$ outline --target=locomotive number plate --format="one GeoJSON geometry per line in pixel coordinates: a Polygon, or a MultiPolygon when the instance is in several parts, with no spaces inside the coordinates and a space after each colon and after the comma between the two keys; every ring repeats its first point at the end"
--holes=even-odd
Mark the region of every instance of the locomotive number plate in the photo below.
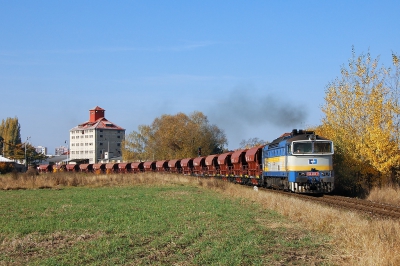
{"type": "Polygon", "coordinates": [[[309,176],[319,176],[319,172],[307,172],[306,175],[309,176]]]}

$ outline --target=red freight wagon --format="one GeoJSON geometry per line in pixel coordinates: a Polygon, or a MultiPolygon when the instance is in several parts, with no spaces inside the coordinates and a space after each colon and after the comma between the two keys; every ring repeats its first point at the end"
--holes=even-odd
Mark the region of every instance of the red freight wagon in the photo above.
{"type": "Polygon", "coordinates": [[[198,157],[193,159],[193,173],[196,175],[204,175],[204,173],[206,169],[205,161],[205,157],[198,157]]]}
{"type": "Polygon", "coordinates": [[[157,161],[156,164],[156,168],[158,172],[168,172],[169,170],[168,164],[168,160],[160,160],[162,161],[157,161]]]}
{"type": "Polygon", "coordinates": [[[76,164],[67,164],[66,166],[66,170],[69,172],[75,172],[79,171],[79,166],[76,164]]]}
{"type": "Polygon", "coordinates": [[[205,164],[207,168],[207,174],[211,176],[215,176],[215,175],[219,174],[218,156],[219,155],[208,155],[205,160],[205,164]]]}
{"type": "Polygon", "coordinates": [[[53,165],[53,172],[59,172],[66,171],[66,167],[63,163],[62,165],[53,165]]]}
{"type": "Polygon", "coordinates": [[[118,172],[118,164],[116,163],[107,163],[106,166],[106,173],[108,174],[118,172]]]}
{"type": "Polygon", "coordinates": [[[118,171],[121,173],[127,173],[132,171],[131,166],[131,164],[129,163],[119,163],[118,166],[118,171]]]}
{"type": "Polygon", "coordinates": [[[182,170],[181,165],[181,160],[175,159],[176,160],[171,160],[168,162],[168,166],[170,170],[171,173],[181,173],[182,170]]]}
{"type": "Polygon", "coordinates": [[[247,175],[247,163],[245,159],[245,154],[247,150],[248,149],[244,149],[242,150],[238,150],[232,153],[231,160],[233,167],[233,174],[235,177],[235,181],[238,183],[243,183],[242,177],[246,177],[247,175]]]}
{"type": "Polygon", "coordinates": [[[144,171],[146,172],[151,172],[156,170],[156,161],[147,161],[143,163],[144,171]]]}
{"type": "Polygon", "coordinates": [[[144,162],[133,162],[135,163],[131,163],[131,168],[133,173],[137,173],[145,171],[144,170],[144,162]]]}
{"type": "Polygon", "coordinates": [[[189,175],[193,173],[193,158],[185,158],[187,159],[182,159],[181,161],[182,173],[186,175],[189,175]]]}
{"type": "Polygon", "coordinates": [[[262,149],[263,149],[265,145],[261,146],[253,147],[246,152],[245,158],[248,165],[248,176],[249,174],[251,184],[256,185],[262,185],[258,183],[260,182],[260,179],[262,175],[262,149]]]}
{"type": "MultiPolygon", "coordinates": [[[[219,155],[217,160],[218,162],[220,174],[223,177],[227,177],[231,174],[232,166],[231,160],[231,156],[233,152],[229,152],[219,155]]],[[[225,179],[226,181],[226,178],[222,178],[225,179]]]]}
{"type": "Polygon", "coordinates": [[[39,165],[38,169],[40,173],[41,172],[52,172],[53,170],[53,169],[52,165],[46,164],[48,165],[39,165]]]}
{"type": "Polygon", "coordinates": [[[93,164],[80,164],[79,167],[80,171],[83,172],[92,172],[93,170],[93,164]]]}
{"type": "Polygon", "coordinates": [[[102,163],[97,163],[99,164],[94,164],[93,167],[93,169],[96,174],[100,174],[105,172],[106,170],[106,165],[102,163]]]}

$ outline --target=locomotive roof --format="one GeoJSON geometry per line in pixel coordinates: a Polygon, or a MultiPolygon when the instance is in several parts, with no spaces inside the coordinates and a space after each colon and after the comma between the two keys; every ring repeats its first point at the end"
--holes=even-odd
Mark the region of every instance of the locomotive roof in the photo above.
{"type": "Polygon", "coordinates": [[[279,142],[280,143],[285,140],[285,143],[300,140],[309,140],[310,136],[314,135],[316,140],[327,140],[327,139],[317,135],[316,136],[314,131],[309,131],[293,129],[291,133],[285,133],[278,138],[274,140],[269,144],[267,146],[270,148],[279,146],[279,142]]]}

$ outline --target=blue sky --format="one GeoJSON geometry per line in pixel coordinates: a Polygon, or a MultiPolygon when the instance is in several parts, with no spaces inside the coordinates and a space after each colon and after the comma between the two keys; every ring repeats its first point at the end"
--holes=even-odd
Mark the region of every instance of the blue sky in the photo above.
{"type": "Polygon", "coordinates": [[[369,51],[373,57],[380,56],[380,62],[389,66],[392,52],[400,54],[400,2],[395,1],[147,1],[0,1],[0,119],[18,116],[23,141],[29,136],[31,144],[46,146],[50,154],[68,138],[70,129],[89,119],[89,109],[99,106],[106,110],[106,118],[125,129],[127,134],[137,129],[138,125],[148,124],[163,114],[190,113],[198,110],[207,115],[211,124],[216,124],[226,132],[230,149],[237,148],[241,140],[256,137],[269,141],[292,129],[321,124],[326,85],[340,75],[340,67],[347,64],[353,45],[357,55],[369,51]]]}

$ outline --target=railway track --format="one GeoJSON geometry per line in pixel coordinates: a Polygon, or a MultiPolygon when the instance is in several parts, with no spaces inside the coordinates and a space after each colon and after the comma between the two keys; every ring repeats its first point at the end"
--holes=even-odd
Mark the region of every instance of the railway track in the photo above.
{"type": "Polygon", "coordinates": [[[290,193],[278,190],[265,189],[265,191],[282,194],[293,197],[299,198],[308,201],[315,202],[338,208],[345,209],[358,212],[366,216],[373,218],[383,218],[400,219],[400,206],[396,206],[392,205],[379,203],[361,199],[351,198],[340,196],[330,195],[316,196],[300,194],[290,193]]]}

